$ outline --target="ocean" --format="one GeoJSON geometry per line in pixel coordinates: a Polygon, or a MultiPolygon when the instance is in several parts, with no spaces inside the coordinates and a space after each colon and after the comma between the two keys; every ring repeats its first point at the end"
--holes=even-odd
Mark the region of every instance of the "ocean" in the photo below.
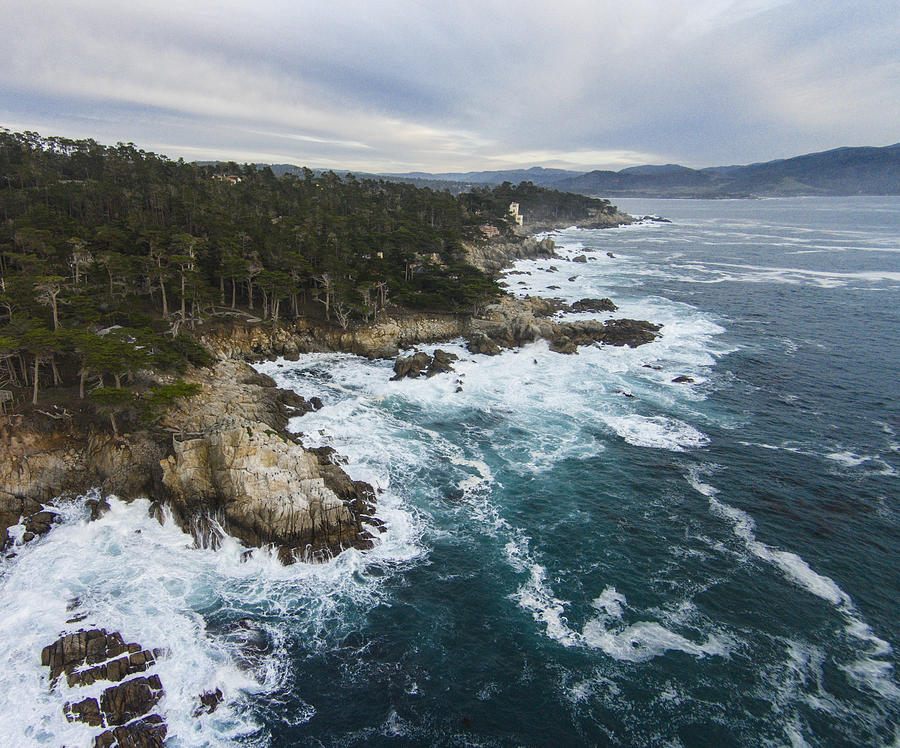
{"type": "Polygon", "coordinates": [[[98,522],[86,522],[85,497],[62,505],[65,523],[0,566],[0,745],[88,745],[94,729],[66,722],[38,655],[74,613],[145,646],[168,649],[157,668],[167,693],[161,704],[172,746],[281,746],[458,745],[827,746],[900,744],[900,489],[900,197],[746,200],[620,200],[624,211],[670,218],[617,229],[554,231],[560,259],[520,261],[505,280],[511,292],[562,298],[611,297],[619,311],[573,317],[629,317],[663,324],[659,340],[637,348],[583,347],[576,356],[557,355],[541,341],[496,357],[469,354],[460,340],[436,346],[459,355],[454,373],[393,383],[391,364],[342,354],[315,354],[257,365],[280,384],[326,405],[290,422],[307,446],[329,445],[347,458],[346,472],[375,486],[387,531],[372,551],[347,551],[329,564],[282,567],[270,553],[256,551],[244,561],[238,542],[200,551],[176,527],[149,519],[146,502],[120,503],[98,522]],[[226,701],[212,716],[194,718],[195,695],[218,686],[226,701]]]}

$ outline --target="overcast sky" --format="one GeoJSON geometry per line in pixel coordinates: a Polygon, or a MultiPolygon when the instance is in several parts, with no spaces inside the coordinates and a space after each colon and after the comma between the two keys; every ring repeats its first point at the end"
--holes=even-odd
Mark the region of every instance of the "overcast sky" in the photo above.
{"type": "Polygon", "coordinates": [[[116,143],[121,140],[174,157],[282,163],[375,172],[480,170],[541,165],[583,170],[674,162],[696,167],[766,160],[847,145],[885,145],[900,141],[900,3],[896,0],[698,0],[691,2],[652,0],[561,0],[519,3],[490,0],[189,0],[177,3],[170,0],[0,0],[2,63],[0,67],[0,127],[116,143]]]}

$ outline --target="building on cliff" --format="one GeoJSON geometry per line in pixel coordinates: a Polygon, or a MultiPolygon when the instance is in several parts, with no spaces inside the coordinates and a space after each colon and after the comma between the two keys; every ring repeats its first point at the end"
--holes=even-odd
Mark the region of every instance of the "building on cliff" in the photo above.
{"type": "Polygon", "coordinates": [[[522,214],[520,214],[519,209],[519,202],[511,202],[508,211],[510,217],[518,226],[522,226],[524,218],[522,214]]]}

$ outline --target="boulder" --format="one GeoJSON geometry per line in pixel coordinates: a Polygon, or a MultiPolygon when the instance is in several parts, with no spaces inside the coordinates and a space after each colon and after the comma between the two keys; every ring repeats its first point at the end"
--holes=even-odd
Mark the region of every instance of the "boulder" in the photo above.
{"type": "Polygon", "coordinates": [[[453,371],[452,367],[452,363],[458,360],[458,356],[440,349],[436,349],[431,362],[428,367],[426,374],[429,378],[440,373],[447,373],[453,371]]]}
{"type": "Polygon", "coordinates": [[[210,714],[216,711],[219,705],[223,700],[223,695],[221,690],[217,688],[203,693],[198,698],[200,704],[194,712],[195,717],[205,714],[210,714]]]}
{"type": "Polygon", "coordinates": [[[395,360],[394,367],[395,374],[392,380],[399,380],[406,377],[415,378],[421,375],[429,366],[432,362],[432,357],[428,354],[424,352],[419,352],[405,357],[399,357],[395,360]]]}
{"type": "Polygon", "coordinates": [[[568,354],[573,354],[577,353],[577,345],[566,336],[560,336],[559,338],[549,343],[549,349],[557,353],[568,354]]]}
{"type": "Polygon", "coordinates": [[[484,333],[478,332],[471,335],[467,343],[467,349],[472,353],[488,355],[492,356],[500,354],[501,350],[497,343],[484,333]]]}
{"type": "Polygon", "coordinates": [[[577,256],[573,257],[571,261],[577,263],[587,263],[588,261],[586,254],[582,254],[577,256]]]}
{"type": "Polygon", "coordinates": [[[568,311],[575,312],[613,312],[617,310],[617,306],[608,298],[586,298],[575,302],[568,307],[568,311]]]}

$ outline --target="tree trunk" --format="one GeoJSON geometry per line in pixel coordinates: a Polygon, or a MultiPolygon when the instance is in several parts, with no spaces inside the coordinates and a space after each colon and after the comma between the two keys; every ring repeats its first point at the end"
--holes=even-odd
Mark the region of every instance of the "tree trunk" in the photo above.
{"type": "Polygon", "coordinates": [[[85,395],[84,391],[85,387],[84,388],[87,372],[83,367],[79,373],[79,398],[83,400],[85,395]]]}
{"type": "Polygon", "coordinates": [[[110,411],[109,415],[112,428],[114,436],[118,436],[117,424],[115,420],[114,413],[110,411]]]}
{"type": "Polygon", "coordinates": [[[59,386],[62,381],[55,361],[55,357],[51,356],[50,362],[53,375],[54,386],[59,386]]]}
{"type": "Polygon", "coordinates": [[[40,360],[38,355],[35,355],[34,360],[33,394],[32,403],[36,407],[38,404],[38,391],[39,369],[39,362],[40,360]]]}
{"type": "Polygon", "coordinates": [[[220,284],[219,282],[220,288],[220,305],[223,306],[225,305],[225,291],[224,276],[220,276],[219,278],[220,284]]]}
{"type": "Polygon", "coordinates": [[[165,282],[162,276],[160,276],[160,284],[162,300],[162,314],[163,318],[168,317],[168,311],[166,291],[165,286],[165,282]]]}
{"type": "Polygon", "coordinates": [[[231,309],[234,310],[236,305],[236,283],[234,278],[231,279],[232,290],[231,309]]]}

